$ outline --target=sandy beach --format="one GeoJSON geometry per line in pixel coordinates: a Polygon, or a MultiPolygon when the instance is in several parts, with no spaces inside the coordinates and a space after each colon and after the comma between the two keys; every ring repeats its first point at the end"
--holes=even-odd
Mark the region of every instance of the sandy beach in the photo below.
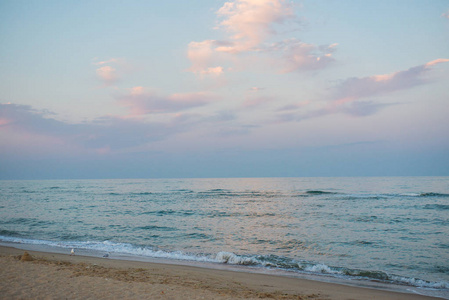
{"type": "Polygon", "coordinates": [[[118,260],[74,255],[27,251],[31,258],[27,260],[22,259],[25,251],[8,247],[0,247],[0,298],[5,299],[258,299],[262,298],[273,299],[407,299],[439,299],[424,296],[342,285],[289,277],[211,269],[177,265],[118,260]]]}

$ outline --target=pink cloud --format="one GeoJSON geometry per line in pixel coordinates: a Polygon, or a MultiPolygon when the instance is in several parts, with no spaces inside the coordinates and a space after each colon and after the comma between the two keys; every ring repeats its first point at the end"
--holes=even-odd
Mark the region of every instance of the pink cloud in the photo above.
{"type": "MultiPolygon", "coordinates": [[[[79,153],[85,151],[101,154],[143,145],[149,142],[164,139],[171,135],[184,130],[190,125],[186,122],[180,125],[163,122],[149,122],[137,119],[124,119],[112,116],[101,117],[89,122],[85,122],[77,124],[68,123],[48,117],[48,112],[34,109],[29,106],[10,104],[0,104],[0,119],[6,119],[11,121],[5,126],[0,126],[0,132],[12,143],[19,142],[23,144],[22,148],[36,151],[36,144],[43,150],[53,147],[57,152],[62,149],[79,153]]],[[[14,145],[6,143],[8,147],[14,145]]]]}
{"type": "Polygon", "coordinates": [[[106,64],[115,63],[119,62],[119,59],[115,58],[110,59],[105,61],[94,62],[95,65],[102,65],[106,64]]]}
{"type": "Polygon", "coordinates": [[[131,71],[135,68],[129,64],[124,58],[112,58],[107,60],[101,61],[97,61],[96,57],[92,63],[92,64],[97,66],[96,73],[98,79],[106,86],[111,86],[115,84],[120,80],[124,73],[133,72],[131,71]]]}
{"type": "Polygon", "coordinates": [[[334,100],[321,110],[322,114],[339,112],[343,112],[358,116],[365,116],[373,114],[377,112],[381,109],[390,105],[392,105],[363,100],[369,98],[382,96],[397,91],[409,89],[428,83],[430,80],[424,76],[432,69],[435,65],[449,61],[449,59],[437,59],[424,64],[413,67],[406,70],[391,73],[359,78],[356,77],[347,79],[334,88],[334,100]]]}
{"type": "Polygon", "coordinates": [[[311,104],[311,101],[309,100],[304,100],[306,101],[302,101],[292,104],[286,105],[278,109],[278,111],[294,111],[305,107],[311,104]]]}
{"type": "Polygon", "coordinates": [[[190,109],[196,107],[203,106],[215,99],[217,97],[209,93],[202,92],[192,93],[177,93],[166,96],[160,96],[153,92],[147,91],[142,87],[135,87],[131,89],[129,94],[124,96],[119,99],[120,104],[128,108],[130,112],[129,117],[136,117],[152,113],[173,113],[190,109]]]}
{"type": "Polygon", "coordinates": [[[429,62],[424,65],[427,67],[434,66],[434,65],[445,62],[449,62],[449,59],[443,59],[439,58],[441,59],[437,59],[429,62]]]}
{"type": "Polygon", "coordinates": [[[105,147],[97,148],[96,147],[95,152],[101,155],[107,154],[111,153],[111,149],[110,146],[103,146],[105,147]]]}
{"type": "Polygon", "coordinates": [[[273,51],[281,54],[280,59],[275,60],[275,64],[283,66],[281,72],[286,73],[301,70],[314,70],[323,68],[334,61],[332,54],[335,50],[336,44],[323,46],[319,46],[302,42],[296,39],[288,39],[274,44],[268,48],[268,51],[273,51]]]}
{"type": "Polygon", "coordinates": [[[145,92],[145,88],[141,86],[137,86],[130,89],[131,96],[132,95],[134,96],[141,95],[145,92]]]}
{"type": "Polygon", "coordinates": [[[193,42],[189,43],[188,47],[188,51],[187,55],[192,64],[191,68],[188,70],[194,73],[202,75],[209,75],[207,74],[215,75],[219,75],[223,73],[223,67],[218,65],[218,58],[214,48],[217,42],[213,40],[206,40],[202,42],[193,42]]]}
{"type": "Polygon", "coordinates": [[[119,77],[118,76],[115,68],[108,66],[104,66],[97,69],[96,70],[97,77],[101,80],[107,85],[109,85],[113,84],[118,81],[119,77]]]}
{"type": "Polygon", "coordinates": [[[426,77],[427,73],[438,64],[449,62],[449,59],[437,59],[427,63],[404,70],[386,74],[374,75],[366,77],[355,77],[347,79],[343,81],[331,90],[327,103],[326,102],[314,109],[303,112],[299,111],[300,106],[294,105],[289,105],[278,110],[279,114],[278,121],[283,122],[300,121],[306,119],[315,118],[331,114],[342,113],[358,117],[363,117],[372,115],[391,105],[396,105],[399,103],[384,103],[373,100],[374,97],[380,97],[397,91],[411,89],[417,86],[431,82],[430,78],[426,77]]]}
{"type": "Polygon", "coordinates": [[[201,74],[209,74],[218,76],[219,75],[223,73],[223,67],[219,66],[217,67],[210,67],[205,70],[202,70],[201,74]]]}
{"type": "Polygon", "coordinates": [[[0,118],[0,127],[5,126],[12,122],[10,119],[4,118],[0,118]]]}
{"type": "Polygon", "coordinates": [[[257,92],[263,90],[264,90],[264,88],[258,87],[252,87],[251,86],[250,91],[257,92]]]}
{"type": "Polygon", "coordinates": [[[232,34],[231,39],[235,42],[231,45],[226,47],[224,46],[217,49],[217,51],[236,53],[251,50],[256,47],[269,37],[275,33],[273,26],[275,24],[282,24],[289,20],[293,20],[296,18],[292,4],[282,0],[238,0],[231,2],[227,2],[218,10],[217,14],[225,19],[220,24],[226,31],[232,34]]]}
{"type": "Polygon", "coordinates": [[[269,102],[273,101],[273,98],[271,97],[253,97],[255,98],[250,98],[244,101],[243,106],[245,108],[250,108],[259,106],[269,102]]]}
{"type": "Polygon", "coordinates": [[[335,95],[337,102],[341,104],[353,101],[362,98],[376,96],[400,90],[411,88],[429,82],[425,75],[435,65],[449,61],[449,59],[436,59],[425,64],[414,67],[407,70],[392,73],[359,78],[350,78],[344,81],[335,88],[335,95]]]}
{"type": "Polygon", "coordinates": [[[294,38],[278,42],[268,42],[279,37],[275,27],[292,23],[299,23],[298,18],[295,13],[293,3],[282,0],[236,0],[225,3],[216,13],[222,20],[217,28],[224,30],[227,35],[224,40],[205,40],[201,42],[189,42],[187,55],[192,64],[189,71],[201,75],[220,75],[229,70],[241,70],[255,67],[282,73],[304,70],[317,70],[325,67],[334,60],[332,56],[337,44],[319,46],[302,42],[294,38]]]}
{"type": "Polygon", "coordinates": [[[442,14],[441,16],[445,18],[449,19],[449,11],[447,12],[442,14]]]}

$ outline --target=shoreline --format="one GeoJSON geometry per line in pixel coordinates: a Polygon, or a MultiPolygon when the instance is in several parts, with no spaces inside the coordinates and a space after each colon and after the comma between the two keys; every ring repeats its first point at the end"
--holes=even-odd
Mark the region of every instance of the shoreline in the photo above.
{"type": "Polygon", "coordinates": [[[54,299],[60,298],[83,299],[116,299],[120,298],[135,299],[255,299],[263,298],[276,299],[393,299],[401,300],[442,299],[413,293],[403,293],[394,291],[319,281],[287,276],[208,268],[179,264],[170,264],[155,262],[146,262],[95,257],[26,250],[33,257],[33,261],[20,261],[20,257],[24,254],[25,250],[0,245],[0,279],[0,296],[4,299],[28,298],[39,299],[45,298],[54,299]]]}

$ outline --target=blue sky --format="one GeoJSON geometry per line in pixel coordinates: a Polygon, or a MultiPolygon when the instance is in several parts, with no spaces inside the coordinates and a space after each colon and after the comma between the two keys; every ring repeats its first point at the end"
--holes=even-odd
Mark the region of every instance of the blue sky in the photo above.
{"type": "Polygon", "coordinates": [[[446,0],[420,1],[319,1],[246,0],[226,1],[0,1],[0,169],[0,179],[79,178],[336,176],[386,176],[449,175],[449,4],[446,0]]]}

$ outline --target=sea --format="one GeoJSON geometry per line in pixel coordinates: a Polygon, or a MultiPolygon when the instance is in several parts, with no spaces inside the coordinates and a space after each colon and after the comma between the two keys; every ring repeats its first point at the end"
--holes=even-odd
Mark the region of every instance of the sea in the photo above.
{"type": "Polygon", "coordinates": [[[449,177],[350,177],[344,178],[219,178],[187,179],[144,179],[0,181],[0,245],[68,254],[73,247],[76,254],[102,257],[108,253],[108,259],[123,259],[193,265],[214,268],[289,276],[354,285],[404,291],[449,299],[449,177]]]}

